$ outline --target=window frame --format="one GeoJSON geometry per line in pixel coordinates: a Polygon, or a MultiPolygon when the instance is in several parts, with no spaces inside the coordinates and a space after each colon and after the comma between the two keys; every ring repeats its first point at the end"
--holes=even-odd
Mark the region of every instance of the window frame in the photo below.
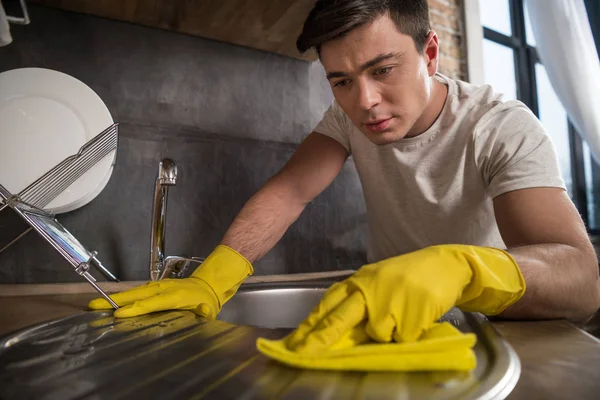
{"type": "MultiPolygon", "coordinates": [[[[463,20],[465,28],[468,63],[468,75],[470,83],[479,84],[484,84],[483,40],[486,39],[501,45],[508,47],[514,51],[514,63],[517,92],[518,99],[528,106],[539,119],[539,107],[537,95],[537,80],[535,69],[537,63],[543,65],[535,47],[527,43],[524,0],[508,0],[511,23],[511,37],[487,27],[482,27],[479,8],[479,0],[464,0],[463,20]],[[472,77],[471,71],[477,71],[472,77]]],[[[588,203],[586,190],[583,142],[569,119],[568,124],[569,153],[571,163],[572,199],[580,214],[589,233],[593,235],[600,235],[600,228],[594,229],[589,228],[588,203]]]]}

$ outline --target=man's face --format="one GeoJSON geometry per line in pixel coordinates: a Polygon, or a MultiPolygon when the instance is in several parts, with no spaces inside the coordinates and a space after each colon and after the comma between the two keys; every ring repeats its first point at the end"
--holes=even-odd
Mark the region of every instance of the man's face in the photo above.
{"type": "Polygon", "coordinates": [[[428,105],[431,93],[431,77],[437,69],[437,37],[430,32],[424,53],[418,53],[413,38],[398,31],[393,21],[388,15],[383,15],[371,23],[357,28],[342,37],[325,43],[321,46],[320,57],[336,100],[355,125],[375,144],[382,145],[395,142],[405,137],[418,135],[422,132],[416,124],[428,105]]]}

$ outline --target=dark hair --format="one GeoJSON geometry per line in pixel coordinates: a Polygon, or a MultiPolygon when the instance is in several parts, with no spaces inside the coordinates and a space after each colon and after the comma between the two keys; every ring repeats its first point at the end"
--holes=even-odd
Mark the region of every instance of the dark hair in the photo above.
{"type": "Polygon", "coordinates": [[[412,37],[419,52],[424,49],[426,39],[430,30],[430,25],[427,0],[318,0],[309,14],[304,24],[303,30],[296,42],[297,48],[302,54],[314,46],[319,54],[321,45],[325,42],[342,36],[362,25],[366,24],[387,13],[391,17],[399,31],[412,37]]]}

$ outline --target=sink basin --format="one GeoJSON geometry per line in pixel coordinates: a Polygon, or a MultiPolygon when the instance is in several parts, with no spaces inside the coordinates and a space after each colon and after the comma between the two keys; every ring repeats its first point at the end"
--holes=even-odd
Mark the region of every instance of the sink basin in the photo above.
{"type": "MultiPolygon", "coordinates": [[[[477,357],[477,366],[472,374],[448,373],[439,381],[427,379],[437,375],[428,375],[424,382],[418,373],[408,374],[406,386],[412,388],[407,391],[420,393],[413,398],[468,399],[503,399],[512,391],[518,380],[520,373],[520,363],[517,356],[507,343],[503,341],[487,319],[481,314],[465,313],[454,307],[441,317],[439,321],[448,321],[465,333],[475,333],[478,337],[478,342],[474,349],[477,357]],[[436,393],[436,388],[446,388],[444,394],[436,393]]],[[[288,333],[300,324],[318,303],[331,283],[307,283],[290,285],[274,284],[257,284],[243,286],[238,293],[225,304],[217,319],[228,323],[272,329],[283,330],[288,333]]],[[[389,398],[393,398],[390,391],[389,398]]]]}
{"type": "Polygon", "coordinates": [[[281,287],[265,285],[255,285],[244,287],[224,305],[217,319],[239,325],[247,325],[274,329],[281,328],[293,329],[303,320],[318,303],[325,292],[326,288],[317,284],[296,284],[292,287],[281,287]]]}
{"type": "MultiPolygon", "coordinates": [[[[309,314],[318,303],[326,291],[328,286],[317,282],[300,284],[296,283],[292,286],[262,284],[246,285],[224,305],[217,319],[239,325],[246,325],[273,329],[284,328],[292,329],[298,326],[309,314]]],[[[461,312],[457,309],[453,309],[441,318],[442,321],[448,321],[460,328],[459,316],[461,312]]]]}
{"type": "Polygon", "coordinates": [[[499,399],[506,398],[515,386],[520,374],[520,363],[515,353],[483,316],[452,310],[443,317],[465,332],[474,332],[479,339],[474,349],[477,358],[477,368],[469,373],[449,371],[401,373],[369,373],[353,371],[319,371],[291,368],[269,359],[256,350],[255,344],[258,337],[274,339],[283,338],[308,315],[332,282],[309,282],[289,284],[245,284],[226,305],[216,321],[207,321],[188,311],[170,311],[124,319],[115,319],[110,311],[88,312],[36,325],[0,338],[0,398],[93,399],[142,398],[178,399],[182,398],[267,400],[275,398],[288,400],[325,398],[330,399],[499,399]]]}

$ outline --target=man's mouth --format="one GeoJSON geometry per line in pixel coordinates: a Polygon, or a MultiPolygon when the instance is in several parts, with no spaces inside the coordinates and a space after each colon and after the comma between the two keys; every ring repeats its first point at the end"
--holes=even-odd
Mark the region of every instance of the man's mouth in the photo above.
{"type": "Polygon", "coordinates": [[[373,132],[380,132],[388,128],[389,125],[392,119],[392,117],[385,119],[372,120],[374,121],[368,121],[364,124],[367,128],[369,130],[373,132]]]}

